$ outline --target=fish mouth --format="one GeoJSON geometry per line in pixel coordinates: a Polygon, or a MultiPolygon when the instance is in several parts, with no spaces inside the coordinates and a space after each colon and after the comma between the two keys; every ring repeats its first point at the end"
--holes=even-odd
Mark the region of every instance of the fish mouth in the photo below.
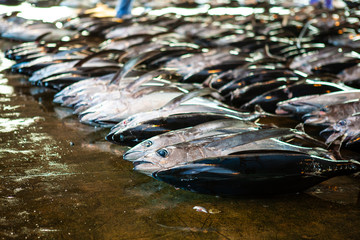
{"type": "Polygon", "coordinates": [[[124,160],[131,161],[135,161],[143,156],[144,156],[144,152],[142,151],[126,151],[128,152],[124,153],[123,158],[124,160]]]}
{"type": "Polygon", "coordinates": [[[137,161],[133,161],[134,169],[138,167],[139,165],[144,164],[153,165],[153,163],[148,161],[142,160],[135,160],[137,161]]]}
{"type": "Polygon", "coordinates": [[[275,110],[276,114],[283,115],[290,114],[298,116],[302,116],[306,114],[316,110],[320,108],[321,107],[320,105],[312,104],[306,104],[299,102],[297,103],[291,103],[282,105],[278,105],[277,109],[275,110]]]}
{"type": "Polygon", "coordinates": [[[337,139],[342,135],[343,135],[343,133],[336,131],[331,127],[328,127],[320,132],[320,136],[326,139],[326,140],[325,144],[329,145],[337,139]]]}
{"type": "Polygon", "coordinates": [[[277,109],[275,111],[276,114],[281,115],[286,115],[290,113],[291,113],[291,111],[287,111],[284,107],[277,107],[277,109]]]}
{"type": "Polygon", "coordinates": [[[327,124],[326,119],[322,116],[318,114],[314,114],[308,113],[309,114],[305,114],[302,118],[305,124],[320,125],[325,125],[327,124]]]}
{"type": "Polygon", "coordinates": [[[319,133],[320,136],[326,138],[330,136],[332,134],[336,132],[333,128],[329,127],[323,130],[319,133]]]}
{"type": "Polygon", "coordinates": [[[153,173],[159,170],[159,167],[148,161],[142,160],[138,160],[133,162],[134,166],[134,170],[142,173],[149,176],[152,176],[153,173]]]}

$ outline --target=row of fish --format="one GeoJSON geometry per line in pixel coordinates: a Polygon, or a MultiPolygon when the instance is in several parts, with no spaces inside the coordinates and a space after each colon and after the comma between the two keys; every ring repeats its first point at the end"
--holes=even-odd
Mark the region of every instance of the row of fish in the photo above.
{"type": "Polygon", "coordinates": [[[261,3],[252,9],[263,9],[263,13],[233,16],[204,13],[186,17],[170,14],[157,16],[149,14],[122,21],[85,15],[62,23],[63,28],[80,34],[72,36],[70,41],[49,41],[45,39],[34,42],[24,43],[6,51],[5,56],[17,62],[11,67],[13,72],[29,75],[29,81],[33,84],[49,87],[59,91],[54,97],[54,103],[73,108],[82,123],[111,129],[106,139],[112,143],[133,146],[124,155],[124,159],[133,162],[134,169],[179,188],[202,193],[221,195],[259,194],[302,191],[331,177],[359,172],[359,160],[343,160],[340,145],[345,141],[347,145],[358,144],[357,114],[360,90],[357,90],[359,65],[358,43],[357,38],[359,23],[358,11],[350,9],[338,9],[326,14],[316,9],[309,13],[307,8],[294,8],[296,15],[272,13],[276,9],[271,4],[261,3]],[[277,127],[282,120],[290,117],[302,121],[306,124],[318,124],[326,128],[320,133],[327,138],[325,142],[305,133],[301,124],[297,128],[277,127]],[[278,119],[271,124],[260,123],[269,118],[278,119]]]}

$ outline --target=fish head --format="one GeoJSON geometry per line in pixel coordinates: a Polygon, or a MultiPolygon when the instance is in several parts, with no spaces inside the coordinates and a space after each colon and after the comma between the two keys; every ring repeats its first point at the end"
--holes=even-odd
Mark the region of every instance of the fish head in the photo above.
{"type": "Polygon", "coordinates": [[[340,120],[333,125],[333,130],[337,132],[346,132],[351,125],[351,120],[349,119],[343,119],[341,120],[340,120]]]}
{"type": "Polygon", "coordinates": [[[129,116],[129,117],[123,120],[116,125],[119,127],[124,128],[126,127],[132,123],[134,119],[134,116],[129,116]]]}
{"type": "Polygon", "coordinates": [[[124,152],[123,158],[124,160],[131,161],[135,161],[139,159],[144,156],[145,153],[142,151],[132,151],[130,148],[130,150],[125,153],[124,152]]]}
{"type": "Polygon", "coordinates": [[[134,166],[135,164],[134,170],[141,171],[139,172],[147,173],[165,169],[172,167],[178,164],[187,160],[187,151],[181,147],[171,146],[166,146],[168,147],[161,148],[145,155],[138,160],[134,161],[134,166]]]}
{"type": "Polygon", "coordinates": [[[141,159],[139,159],[133,162],[134,166],[134,170],[135,170],[149,176],[152,176],[153,173],[158,171],[162,168],[160,166],[151,162],[148,162],[141,159]]]}
{"type": "Polygon", "coordinates": [[[126,160],[130,161],[134,161],[142,157],[147,154],[148,149],[152,146],[153,146],[153,141],[149,139],[147,139],[138,144],[129,150],[123,155],[123,159],[126,160]]]}
{"type": "Polygon", "coordinates": [[[346,139],[344,138],[348,138],[348,134],[349,126],[350,121],[347,119],[342,119],[320,132],[320,135],[326,138],[326,144],[330,145],[331,144],[336,140],[342,138],[341,141],[342,142],[346,139]]]}

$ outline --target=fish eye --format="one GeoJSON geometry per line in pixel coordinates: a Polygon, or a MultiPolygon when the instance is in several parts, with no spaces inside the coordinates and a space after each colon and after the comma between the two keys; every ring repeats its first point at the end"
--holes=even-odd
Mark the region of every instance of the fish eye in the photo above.
{"type": "Polygon", "coordinates": [[[160,156],[164,158],[168,156],[169,154],[167,150],[165,149],[160,149],[155,152],[160,156]]]}
{"type": "Polygon", "coordinates": [[[124,141],[124,136],[125,135],[121,134],[120,133],[119,138],[121,142],[124,141]]]}
{"type": "Polygon", "coordinates": [[[341,120],[337,123],[341,126],[345,126],[346,124],[346,120],[341,120]]]}
{"type": "Polygon", "coordinates": [[[153,145],[153,142],[149,140],[145,140],[143,144],[145,147],[149,147],[153,145]]]}

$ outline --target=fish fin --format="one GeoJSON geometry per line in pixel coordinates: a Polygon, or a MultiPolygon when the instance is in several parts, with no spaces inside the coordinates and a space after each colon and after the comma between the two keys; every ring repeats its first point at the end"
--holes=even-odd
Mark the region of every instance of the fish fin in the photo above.
{"type": "Polygon", "coordinates": [[[115,53],[120,54],[120,57],[126,55],[126,52],[122,50],[119,50],[112,49],[108,50],[103,50],[90,55],[77,62],[74,66],[75,67],[80,67],[85,63],[94,58],[99,56],[111,53],[115,53]]]}
{"type": "Polygon", "coordinates": [[[328,138],[325,143],[329,146],[335,142],[335,141],[341,137],[341,139],[340,146],[344,140],[347,136],[347,134],[343,134],[340,132],[336,132],[332,134],[331,134],[328,138]]]}
{"type": "Polygon", "coordinates": [[[175,108],[181,104],[182,103],[195,97],[198,97],[208,95],[214,92],[216,90],[209,88],[205,88],[201,89],[189,92],[190,93],[185,93],[173,99],[160,109],[165,110],[170,110],[175,108]]]}
{"type": "Polygon", "coordinates": [[[304,132],[305,134],[304,124],[303,123],[299,123],[299,124],[295,126],[295,129],[301,132],[304,132]]]}
{"type": "Polygon", "coordinates": [[[111,80],[110,79],[110,84],[116,84],[114,83],[119,84],[120,84],[120,79],[119,77],[122,70],[121,67],[115,74],[111,80]]]}
{"type": "Polygon", "coordinates": [[[121,79],[123,78],[137,66],[147,60],[152,58],[162,52],[159,50],[153,50],[139,55],[136,57],[132,58],[125,63],[123,67],[121,73],[120,71],[119,78],[121,79]]]}
{"type": "Polygon", "coordinates": [[[39,42],[46,36],[50,34],[51,34],[50,30],[49,32],[47,32],[37,37],[34,41],[35,42],[39,42]]]}
{"type": "Polygon", "coordinates": [[[294,134],[293,130],[289,128],[272,128],[270,129],[261,129],[259,130],[246,132],[223,137],[210,143],[205,146],[205,148],[211,148],[215,147],[220,148],[222,147],[228,149],[234,148],[234,147],[261,140],[271,138],[283,137],[282,136],[294,134]]]}
{"type": "Polygon", "coordinates": [[[264,48],[265,52],[265,55],[270,58],[279,60],[280,61],[286,61],[286,58],[284,57],[274,55],[270,53],[269,45],[267,44],[266,43],[264,48]]]}
{"type": "MultiPolygon", "coordinates": [[[[312,137],[306,133],[305,132],[304,128],[301,129],[301,127],[299,126],[300,129],[297,129],[296,130],[296,137],[300,138],[301,139],[314,145],[317,144],[315,145],[319,146],[323,148],[326,148],[327,146],[324,142],[319,140],[312,137]]],[[[298,127],[299,123],[296,127],[298,127]]]]}
{"type": "Polygon", "coordinates": [[[343,159],[343,158],[340,151],[341,147],[342,144],[340,144],[342,143],[338,144],[335,146],[334,146],[332,150],[333,150],[333,153],[337,160],[338,159],[343,159]]]}
{"type": "Polygon", "coordinates": [[[132,82],[127,85],[125,89],[129,92],[133,92],[137,89],[138,89],[140,85],[150,81],[154,78],[159,76],[165,73],[167,73],[163,70],[158,70],[158,69],[146,73],[140,76],[139,78],[132,82]]]}

